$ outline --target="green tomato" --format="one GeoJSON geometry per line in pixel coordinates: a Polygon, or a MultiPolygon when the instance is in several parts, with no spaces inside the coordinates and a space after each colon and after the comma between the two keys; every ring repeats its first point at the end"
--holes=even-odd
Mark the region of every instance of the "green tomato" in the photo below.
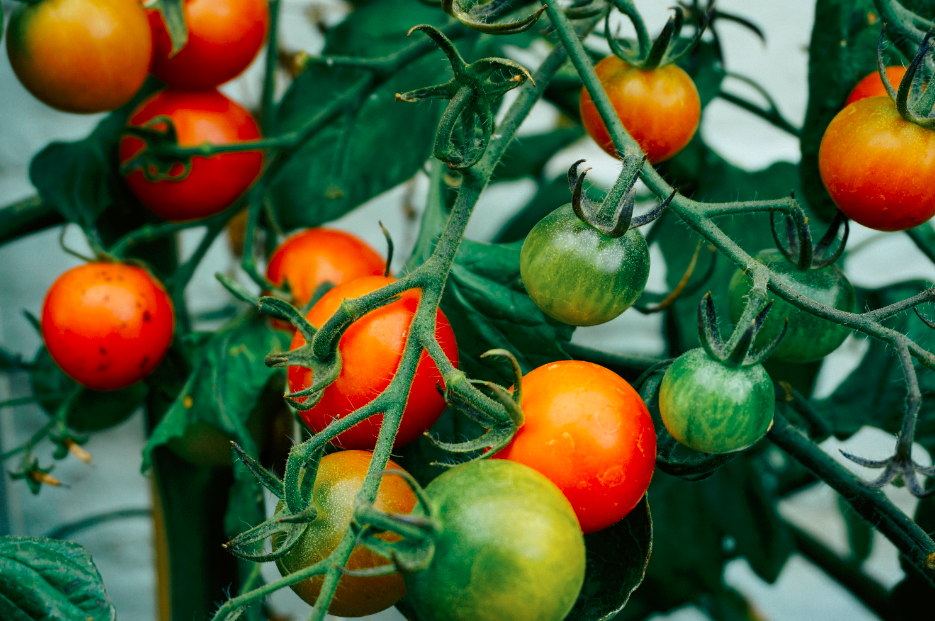
{"type": "Polygon", "coordinates": [[[589,326],[604,323],[620,315],[635,302],[642,292],[648,279],[650,259],[647,244],[641,233],[633,227],[620,238],[610,237],[578,218],[569,204],[554,211],[539,222],[529,233],[523,245],[520,260],[521,275],[527,292],[539,308],[554,319],[576,326],[589,326]]]}
{"type": "MultiPolygon", "coordinates": [[[[784,324],[783,319],[788,318],[788,327],[785,335],[777,348],[769,357],[788,362],[806,362],[822,358],[835,350],[843,343],[850,331],[847,327],[831,322],[800,309],[781,299],[776,297],[764,323],[757,336],[755,346],[761,347],[771,342],[781,333],[784,324]]],[[[842,270],[833,264],[818,269],[800,270],[777,250],[766,250],[757,254],[755,258],[780,276],[785,282],[799,293],[815,301],[842,311],[854,312],[856,304],[854,289],[842,270]]],[[[731,320],[736,323],[743,313],[753,283],[750,277],[738,270],[731,279],[729,287],[729,307],[731,320]]]]}
{"type": "Polygon", "coordinates": [[[525,465],[505,460],[482,460],[455,467],[432,481],[426,489],[433,508],[433,516],[441,526],[430,567],[404,576],[408,594],[419,613],[428,621],[562,621],[573,606],[584,582],[585,564],[584,539],[572,506],[559,489],[543,475],[525,465]]]}
{"type": "Polygon", "coordinates": [[[754,444],[764,436],[771,424],[775,405],[773,382],[761,364],[744,367],[731,367],[711,358],[701,347],[684,353],[669,367],[660,386],[659,407],[662,419],[669,433],[682,444],[697,451],[709,453],[727,453],[744,449],[754,444]]]}

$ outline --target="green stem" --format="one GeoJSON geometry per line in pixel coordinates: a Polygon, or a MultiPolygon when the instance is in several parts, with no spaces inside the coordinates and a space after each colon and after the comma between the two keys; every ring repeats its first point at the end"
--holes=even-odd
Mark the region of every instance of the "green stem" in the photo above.
{"type": "Polygon", "coordinates": [[[266,53],[264,71],[263,88],[261,98],[261,126],[263,135],[270,135],[274,124],[276,111],[274,102],[276,81],[276,72],[278,65],[278,28],[281,5],[281,0],[269,0],[268,5],[270,18],[268,39],[266,45],[266,53]]]}
{"type": "Polygon", "coordinates": [[[65,223],[64,217],[51,205],[45,202],[38,196],[33,196],[4,207],[0,209],[0,245],[14,241],[20,238],[45,229],[65,223]]]}
{"type": "Polygon", "coordinates": [[[928,559],[935,558],[935,542],[914,521],[893,505],[881,491],[867,488],[856,476],[841,466],[797,429],[777,413],[772,426],[768,433],[768,438],[788,454],[814,473],[843,497],[861,517],[869,522],[897,547],[931,584],[935,587],[935,564],[927,566],[928,559]]]}

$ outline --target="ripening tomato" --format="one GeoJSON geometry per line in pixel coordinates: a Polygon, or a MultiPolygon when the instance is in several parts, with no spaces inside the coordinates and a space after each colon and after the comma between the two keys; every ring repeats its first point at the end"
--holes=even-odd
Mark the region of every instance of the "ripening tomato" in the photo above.
{"type": "MultiPolygon", "coordinates": [[[[276,562],[281,574],[285,576],[325,559],[337,548],[353,517],[355,497],[362,487],[372,456],[371,452],[352,450],[328,454],[321,459],[313,487],[311,501],[318,514],[293,548],[276,562]]],[[[378,577],[364,577],[342,576],[327,612],[342,617],[359,617],[375,614],[392,606],[406,594],[403,577],[399,573],[378,577]]],[[[416,496],[402,476],[383,475],[374,504],[377,509],[396,514],[409,514],[416,505],[416,496]]],[[[352,552],[345,567],[351,570],[360,570],[387,565],[392,562],[359,544],[352,552]]],[[[291,585],[294,592],[310,605],[314,605],[323,585],[323,577],[319,575],[291,585]]],[[[386,469],[404,470],[390,459],[386,469]]],[[[283,535],[273,536],[274,547],[282,543],[283,535]]],[[[275,511],[279,512],[284,504],[280,501],[275,511]]]]}
{"type": "Polygon", "coordinates": [[[145,13],[137,0],[43,0],[37,3],[21,3],[11,15],[7,41],[7,48],[11,66],[24,87],[37,98],[52,107],[68,112],[91,113],[113,110],[127,103],[140,88],[146,78],[152,56],[153,44],[145,13]]]}
{"type": "MultiPolygon", "coordinates": [[[[162,218],[173,221],[183,221],[207,217],[227,209],[251,186],[260,174],[263,164],[263,151],[245,151],[192,158],[190,173],[184,179],[148,181],[141,170],[135,170],[125,177],[129,187],[144,205],[162,218]]],[[[156,117],[165,116],[173,120],[180,146],[194,146],[206,143],[227,144],[260,139],[260,130],[248,111],[216,90],[194,91],[166,89],[145,100],[127,122],[132,126],[142,126],[156,117]]],[[[120,141],[120,161],[125,164],[145,148],[144,140],[126,134],[120,141]]],[[[172,174],[181,174],[184,166],[180,162],[173,167],[172,174]]]]}
{"type": "Polygon", "coordinates": [[[825,131],[819,151],[819,169],[822,180],[831,197],[840,210],[853,220],[867,227],[882,231],[902,231],[916,226],[935,216],[935,132],[901,118],[893,101],[886,97],[870,97],[851,104],[838,113],[825,131]]]}
{"type": "Polygon", "coordinates": [[[184,16],[188,31],[187,44],[175,55],[170,57],[172,47],[170,37],[161,14],[154,10],[148,12],[154,45],[152,74],[170,85],[190,89],[210,88],[228,81],[242,73],[252,62],[264,44],[269,27],[269,14],[267,0],[184,0],[184,16]]]}
{"type": "MultiPolygon", "coordinates": [[[[316,432],[323,430],[333,419],[343,417],[369,403],[389,385],[400,363],[410,325],[421,297],[421,290],[409,290],[401,295],[399,300],[370,312],[348,327],[338,343],[342,364],[339,377],[324,390],[321,400],[310,410],[300,412],[304,421],[316,432]]],[[[436,387],[443,379],[434,362],[423,349],[414,377],[400,427],[394,445],[401,446],[413,441],[434,424],[446,406],[436,387]]],[[[344,299],[362,296],[391,283],[394,279],[381,276],[371,276],[354,280],[337,286],[324,295],[309,311],[307,318],[314,326],[321,327],[336,311],[344,299]]],[[[346,448],[373,449],[384,417],[377,414],[337,436],[333,443],[346,448]]],[[[441,347],[453,364],[457,367],[458,355],[454,333],[444,314],[437,310],[435,335],[441,347]]],[[[292,366],[288,369],[289,391],[296,392],[312,385],[314,372],[306,367],[292,366]]],[[[296,349],[307,342],[297,330],[289,349],[296,349]]]]}
{"type": "MultiPolygon", "coordinates": [[[[629,134],[638,142],[651,164],[661,162],[674,156],[685,147],[694,135],[699,123],[701,110],[699,94],[691,78],[677,65],[668,65],[648,71],[644,71],[631,66],[617,56],[611,55],[598,63],[594,69],[618,116],[629,134]]],[[[587,89],[583,87],[580,95],[579,106],[584,128],[603,150],[615,157],[619,157],[612,140],[587,89]]]]}
{"type": "Polygon", "coordinates": [[[607,528],[626,516],[640,500],[647,490],[655,467],[656,439],[652,418],[640,395],[623,379],[608,369],[589,362],[569,360],[546,364],[525,375],[522,381],[525,422],[509,445],[494,457],[519,462],[539,471],[557,485],[571,502],[584,534],[607,528]]]}
{"type": "MultiPolygon", "coordinates": [[[[854,88],[849,95],[845,103],[845,106],[864,98],[879,96],[889,96],[877,70],[862,79],[854,88]]],[[[885,72],[888,79],[894,89],[898,90],[900,83],[906,72],[905,68],[901,66],[891,66],[885,68],[885,72]]]]}
{"type": "Polygon", "coordinates": [[[309,302],[317,288],[326,281],[336,285],[365,276],[382,276],[386,268],[385,261],[371,246],[361,239],[346,232],[323,228],[312,228],[292,235],[276,248],[270,257],[266,274],[268,280],[276,285],[288,284],[295,305],[301,307],[309,302]]]}
{"type": "Polygon", "coordinates": [[[114,263],[90,263],[70,269],[57,279],[47,293],[42,310],[41,327],[42,335],[50,355],[63,371],[82,385],[95,390],[115,390],[131,385],[145,377],[159,364],[170,345],[174,328],[174,312],[171,300],[162,285],[145,270],[136,266],[114,263]]]}

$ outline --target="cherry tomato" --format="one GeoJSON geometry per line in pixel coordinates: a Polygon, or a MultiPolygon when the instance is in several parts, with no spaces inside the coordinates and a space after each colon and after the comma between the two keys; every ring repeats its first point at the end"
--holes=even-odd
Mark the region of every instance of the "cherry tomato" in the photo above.
{"type": "Polygon", "coordinates": [[[569,360],[556,362],[539,367],[524,376],[522,407],[526,420],[510,444],[494,456],[527,465],[548,477],[568,497],[585,534],[606,528],[626,516],[640,500],[647,490],[655,467],[656,437],[650,413],[637,392],[623,379],[611,371],[593,363],[569,360]]]}
{"type": "Polygon", "coordinates": [[[264,44],[269,28],[269,15],[267,0],[184,0],[184,14],[188,32],[187,44],[174,56],[170,56],[172,48],[170,37],[161,14],[157,11],[148,11],[154,46],[151,73],[169,85],[189,89],[200,89],[214,87],[230,80],[242,73],[252,62],[264,44]]]}
{"type": "MultiPolygon", "coordinates": [[[[389,385],[400,363],[410,325],[421,296],[421,290],[411,290],[402,294],[399,300],[370,312],[350,326],[341,337],[339,344],[342,365],[339,377],[324,390],[321,400],[310,410],[299,413],[313,431],[322,431],[334,418],[341,418],[367,404],[389,385]]],[[[436,387],[443,379],[435,364],[423,349],[414,377],[401,424],[394,445],[401,446],[413,441],[434,424],[446,406],[436,387]]],[[[321,327],[336,311],[344,299],[362,296],[393,282],[392,277],[370,276],[348,282],[331,289],[309,311],[307,318],[314,326],[321,327]]],[[[373,449],[384,417],[378,415],[365,420],[336,437],[335,444],[346,448],[373,449]]],[[[451,362],[457,367],[458,353],[454,334],[444,314],[438,309],[436,317],[436,338],[451,362]]],[[[314,374],[311,369],[293,366],[288,369],[289,390],[295,392],[311,386],[314,374]]],[[[289,349],[296,349],[307,342],[297,330],[289,349]]]]}
{"type": "MultiPolygon", "coordinates": [[[[776,339],[785,327],[787,332],[769,358],[791,362],[806,362],[822,358],[837,349],[851,332],[848,328],[808,313],[775,296],[771,309],[757,335],[755,346],[762,347],[776,339]]],[[[845,312],[855,312],[856,300],[854,288],[841,269],[832,264],[818,269],[800,270],[777,250],[766,250],[757,254],[755,259],[766,265],[799,293],[818,302],[845,312]]],[[[729,287],[729,305],[731,322],[738,322],[746,306],[746,298],[753,286],[752,279],[739,269],[731,279],[729,287]]]]}
{"type": "Polygon", "coordinates": [[[535,225],[524,241],[520,259],[521,274],[525,288],[538,307],[553,318],[571,325],[588,326],[604,323],[618,316],[633,304],[643,291],[649,275],[649,251],[643,235],[635,227],[619,238],[610,237],[578,218],[569,204],[554,211],[535,225]]]}
{"type": "MultiPolygon", "coordinates": [[[[694,135],[700,120],[700,99],[696,88],[690,77],[676,65],[668,65],[649,71],[644,71],[631,66],[613,54],[599,62],[594,69],[618,116],[630,135],[635,139],[647,156],[649,162],[654,164],[671,158],[684,148],[694,135]]],[[[582,88],[579,103],[582,122],[589,135],[610,155],[618,157],[615,146],[586,88],[582,88]]]]}
{"type": "MultiPolygon", "coordinates": [[[[362,487],[372,456],[371,452],[351,450],[332,453],[322,458],[313,487],[311,501],[318,513],[292,550],[276,562],[281,574],[285,576],[323,560],[331,554],[340,542],[353,517],[355,497],[362,487]]],[[[378,577],[341,576],[328,612],[339,617],[359,617],[375,614],[392,606],[406,594],[406,587],[400,574],[378,577]]],[[[415,494],[403,478],[393,475],[384,475],[378,490],[374,506],[386,512],[401,514],[411,513],[416,503],[415,494]]],[[[366,569],[386,565],[392,562],[359,544],[352,552],[345,568],[353,570],[366,569]]],[[[319,575],[289,586],[308,604],[314,605],[322,587],[323,577],[319,575]]],[[[283,535],[273,536],[274,548],[282,543],[283,535]]],[[[390,460],[386,469],[404,470],[390,460]]],[[[275,510],[279,512],[283,505],[281,501],[275,510]]]]}
{"type": "Polygon", "coordinates": [[[426,569],[403,575],[407,590],[414,606],[426,621],[562,621],[573,607],[584,582],[585,564],[584,539],[571,506],[559,490],[543,475],[524,465],[505,460],[482,460],[454,467],[433,480],[425,490],[433,507],[432,516],[441,527],[430,566],[426,569]]]}
{"type": "Polygon", "coordinates": [[[145,270],[136,266],[113,263],[90,263],[70,269],[57,279],[47,293],[42,310],[41,325],[42,335],[49,353],[62,370],[80,384],[95,390],[115,390],[129,386],[145,377],[158,365],[170,345],[174,328],[174,310],[170,299],[162,285],[145,270]]]}
{"type": "MultiPolygon", "coordinates": [[[[126,178],[129,187],[144,205],[159,216],[168,220],[181,221],[207,217],[225,210],[250,187],[260,174],[263,163],[263,153],[258,150],[192,158],[190,174],[181,180],[148,181],[141,170],[132,171],[126,178]]],[[[173,121],[180,146],[194,146],[206,143],[227,144],[260,139],[260,130],[247,110],[215,90],[193,91],[166,89],[154,95],[141,104],[129,119],[129,125],[139,127],[158,116],[167,116],[173,121]]],[[[145,148],[145,143],[137,137],[126,135],[120,141],[120,159],[124,164],[145,148]]],[[[171,175],[181,174],[184,168],[180,162],[174,166],[171,175]]]]}
{"type": "Polygon", "coordinates": [[[152,56],[153,44],[145,13],[137,0],[44,0],[35,4],[20,4],[11,15],[7,41],[7,48],[11,66],[24,87],[37,98],[52,107],[68,112],[91,113],[113,110],[128,102],[145,81],[152,56]]]}
{"type": "Polygon", "coordinates": [[[819,170],[825,187],[840,210],[853,220],[869,228],[884,231],[899,231],[914,227],[930,219],[935,212],[935,132],[905,120],[899,115],[893,102],[887,97],[871,97],[847,106],[831,121],[823,137],[819,152],[819,170]]]}
{"type": "Polygon", "coordinates": [[[660,387],[659,406],[662,419],[669,433],[682,444],[697,451],[711,453],[727,453],[748,448],[763,437],[771,425],[775,406],[774,385],[761,364],[743,367],[731,367],[711,358],[701,347],[682,354],[667,370],[660,387]]]}
{"type": "MultiPolygon", "coordinates": [[[[864,98],[879,96],[889,96],[877,70],[862,79],[854,88],[849,95],[845,103],[845,106],[864,98]]],[[[885,72],[889,81],[897,91],[900,83],[906,72],[905,68],[901,66],[885,67],[885,72]]]]}
{"type": "Polygon", "coordinates": [[[276,248],[270,257],[266,274],[268,280],[277,286],[287,282],[296,306],[303,306],[310,301],[318,286],[326,282],[338,285],[363,276],[382,276],[386,268],[385,260],[368,244],[354,235],[333,229],[313,228],[292,235],[276,248]]]}

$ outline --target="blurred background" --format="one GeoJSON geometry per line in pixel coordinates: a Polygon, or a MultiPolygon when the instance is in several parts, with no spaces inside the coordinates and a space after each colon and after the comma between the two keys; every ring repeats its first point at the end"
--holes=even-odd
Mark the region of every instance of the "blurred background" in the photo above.
{"type": "MultiPolygon", "coordinates": [[[[46,487],[34,497],[24,484],[0,476],[0,534],[66,537],[90,549],[122,621],[152,621],[155,617],[155,575],[150,516],[150,481],[140,469],[144,432],[143,416],[136,414],[118,427],[93,435],[85,448],[94,456],[90,466],[71,458],[57,464],[55,475],[65,484],[59,488],[46,487]],[[94,517],[115,511],[121,517],[101,524],[94,517]]],[[[719,0],[719,9],[748,17],[765,31],[766,45],[749,31],[726,22],[720,29],[729,71],[756,78],[769,89],[783,115],[799,127],[804,119],[807,94],[807,48],[813,21],[814,3],[809,0],[764,1],[719,0]]],[[[28,179],[29,159],[50,141],[80,139],[103,117],[65,114],[42,105],[25,91],[14,76],[4,53],[0,55],[0,204],[9,204],[34,193],[28,179]]],[[[777,621],[865,621],[878,617],[805,559],[794,555],[774,585],[759,580],[743,559],[731,562],[726,575],[727,583],[749,598],[762,618],[777,621]]],[[[38,315],[46,289],[60,273],[79,262],[60,250],[57,228],[0,247],[0,340],[5,348],[31,356],[41,342],[23,315],[24,309],[38,315]]],[[[705,141],[730,163],[748,170],[759,170],[776,161],[799,161],[798,140],[721,99],[707,107],[701,128],[705,141]]],[[[904,236],[881,234],[852,225],[851,251],[844,267],[856,286],[875,286],[911,277],[935,280],[935,269],[904,236]]],[[[384,222],[397,244],[396,267],[406,258],[415,238],[426,187],[424,174],[376,199],[331,225],[351,231],[382,249],[385,245],[376,220],[384,222]]],[[[844,556],[850,548],[835,492],[819,484],[782,501],[782,515],[844,556]]],[[[661,353],[660,315],[643,316],[632,310],[610,324],[576,330],[574,342],[616,352],[649,355],[661,353]]],[[[318,24],[333,25],[349,10],[340,1],[284,0],[281,19],[283,49],[317,53],[324,42],[318,24]]],[[[468,230],[469,238],[488,241],[535,192],[532,180],[500,184],[484,194],[468,230]]],[[[226,305],[229,296],[214,279],[214,272],[236,272],[238,263],[222,236],[211,250],[187,291],[193,315],[226,305]]],[[[557,155],[548,165],[549,175],[560,173],[574,160],[587,158],[593,179],[610,185],[620,167],[586,137],[557,155]]],[[[34,406],[0,409],[0,451],[16,446],[38,429],[48,418],[34,406]]],[[[817,397],[827,395],[858,361],[867,344],[852,337],[825,362],[818,380],[817,397]]],[[[903,577],[894,546],[876,534],[872,553],[862,569],[888,589],[903,577]]],[[[871,458],[884,458],[891,452],[895,438],[877,430],[865,430],[846,442],[847,450],[871,458]]],[[[261,56],[252,68],[221,90],[250,108],[258,108],[261,56]]],[[[283,615],[298,619],[308,616],[309,608],[287,589],[275,594],[272,605],[283,615]]],[[[645,0],[636,2],[651,30],[658,33],[669,14],[666,2],[645,0]]],[[[0,375],[0,401],[30,393],[26,377],[0,375]]],[[[559,115],[549,104],[540,104],[521,133],[552,126],[559,115]]],[[[655,251],[648,290],[665,290],[665,264],[655,251]]],[[[904,490],[889,486],[883,491],[910,516],[916,501],[904,490]]],[[[708,618],[688,607],[654,619],[688,621],[708,618]]],[[[737,80],[728,80],[727,90],[761,102],[755,90],[737,80]]],[[[516,50],[516,59],[533,68],[544,50],[516,50]]],[[[66,244],[80,251],[86,246],[76,227],[65,234],[66,244]]],[[[182,235],[182,252],[190,252],[201,234],[197,228],[182,235]]],[[[839,460],[841,443],[831,439],[822,447],[839,460]]],[[[403,619],[394,610],[372,618],[386,621],[403,619]]],[[[269,563],[263,570],[268,579],[278,578],[278,571],[269,563]]],[[[923,449],[916,447],[916,461],[931,464],[923,449]]],[[[4,13],[8,15],[14,4],[3,0],[4,13]]]]}

